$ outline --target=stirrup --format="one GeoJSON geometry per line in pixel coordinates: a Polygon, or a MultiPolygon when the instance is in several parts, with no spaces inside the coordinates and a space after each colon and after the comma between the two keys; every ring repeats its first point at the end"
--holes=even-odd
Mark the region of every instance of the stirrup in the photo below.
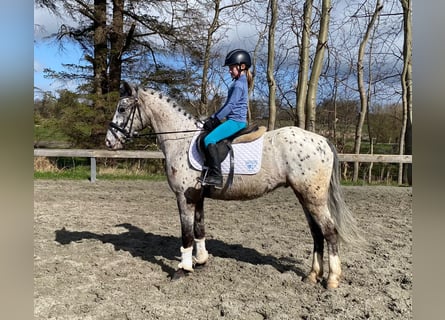
{"type": "Polygon", "coordinates": [[[219,185],[212,183],[208,183],[204,178],[198,177],[197,180],[203,187],[208,186],[212,186],[216,189],[222,189],[223,187],[222,183],[221,185],[217,184],[219,185]]]}
{"type": "Polygon", "coordinates": [[[201,183],[202,186],[212,186],[216,189],[221,189],[223,188],[223,184],[221,180],[221,184],[217,184],[219,185],[213,183],[209,183],[207,180],[208,173],[209,169],[208,168],[204,171],[206,172],[200,176],[202,177],[197,177],[197,181],[201,183]]]}
{"type": "Polygon", "coordinates": [[[203,185],[205,185],[205,181],[207,177],[208,171],[209,169],[207,167],[203,167],[202,171],[201,172],[201,176],[196,178],[198,182],[199,182],[203,185]]]}
{"type": "Polygon", "coordinates": [[[201,183],[202,186],[212,186],[216,189],[222,189],[223,187],[223,185],[222,180],[220,184],[217,184],[213,182],[203,181],[201,183]]]}

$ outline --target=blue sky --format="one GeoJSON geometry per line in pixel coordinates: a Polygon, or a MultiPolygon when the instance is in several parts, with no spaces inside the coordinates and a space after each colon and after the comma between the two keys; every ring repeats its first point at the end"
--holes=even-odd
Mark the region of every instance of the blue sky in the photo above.
{"type": "MultiPolygon", "coordinates": [[[[56,91],[60,89],[75,87],[77,84],[61,82],[56,80],[44,78],[43,69],[48,68],[58,71],[64,70],[63,64],[71,64],[69,63],[79,64],[82,59],[82,53],[79,48],[71,44],[66,44],[63,51],[53,39],[46,39],[47,36],[56,32],[61,24],[71,22],[60,18],[56,18],[49,13],[46,9],[34,9],[34,86],[44,91],[56,91]]],[[[34,90],[35,97],[39,94],[39,90],[34,90]]]]}
{"type": "Polygon", "coordinates": [[[60,71],[64,70],[63,64],[72,63],[77,63],[81,60],[82,54],[77,48],[71,45],[67,46],[63,52],[59,49],[57,44],[49,43],[36,43],[34,46],[34,87],[35,87],[44,91],[54,91],[76,85],[56,80],[44,78],[44,74],[43,70],[47,67],[56,71],[60,71]]]}

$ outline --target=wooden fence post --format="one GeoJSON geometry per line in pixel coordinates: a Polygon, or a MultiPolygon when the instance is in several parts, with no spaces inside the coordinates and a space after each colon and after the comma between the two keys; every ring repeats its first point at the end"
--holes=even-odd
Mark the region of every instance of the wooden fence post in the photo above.
{"type": "Polygon", "coordinates": [[[93,182],[93,184],[96,180],[96,159],[95,157],[91,157],[90,160],[90,182],[93,182]]]}

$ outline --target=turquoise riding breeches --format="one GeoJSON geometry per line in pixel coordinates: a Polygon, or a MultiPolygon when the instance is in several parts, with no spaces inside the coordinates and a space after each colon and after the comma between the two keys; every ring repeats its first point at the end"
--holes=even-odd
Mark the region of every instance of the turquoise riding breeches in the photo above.
{"type": "Polygon", "coordinates": [[[213,130],[205,137],[204,142],[206,149],[209,144],[215,144],[220,141],[226,138],[231,136],[237,132],[247,127],[247,123],[245,122],[241,122],[233,120],[227,120],[221,124],[216,128],[213,130]]]}

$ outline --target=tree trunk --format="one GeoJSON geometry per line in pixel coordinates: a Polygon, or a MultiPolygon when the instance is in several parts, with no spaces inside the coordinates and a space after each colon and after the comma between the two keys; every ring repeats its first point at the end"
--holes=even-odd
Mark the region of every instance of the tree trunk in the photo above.
{"type": "MultiPolygon", "coordinates": [[[[258,53],[262,47],[262,42],[264,41],[265,35],[267,31],[267,27],[265,24],[263,31],[260,32],[258,38],[252,57],[252,67],[253,83],[251,87],[250,89],[249,87],[249,96],[251,96],[254,88],[255,77],[256,73],[256,68],[257,64],[256,62],[258,54],[258,53]]],[[[252,120],[252,114],[251,105],[249,102],[248,111],[248,120],[250,124],[252,120]]]]}
{"type": "Polygon", "coordinates": [[[328,32],[329,28],[330,13],[331,7],[331,0],[322,0],[322,11],[321,15],[320,26],[315,57],[310,78],[308,85],[308,91],[306,101],[306,116],[305,129],[309,131],[315,131],[316,109],[316,97],[318,89],[318,84],[323,64],[324,54],[327,43],[328,32]]]}
{"type": "Polygon", "coordinates": [[[109,92],[118,92],[120,86],[122,67],[122,55],[124,47],[123,15],[124,5],[124,0],[113,0],[113,20],[111,28],[110,39],[110,48],[109,71],[109,92]]]}
{"type": "MultiPolygon", "coordinates": [[[[373,27],[383,7],[379,0],[376,4],[375,10],[372,16],[371,20],[368,25],[364,36],[360,44],[359,49],[357,65],[357,72],[358,88],[360,95],[361,110],[360,110],[358,119],[356,125],[354,147],[354,153],[359,155],[361,145],[362,131],[365,120],[368,107],[368,103],[365,85],[364,82],[364,70],[363,63],[365,52],[366,45],[368,41],[373,27]]],[[[354,162],[353,178],[353,182],[357,182],[358,178],[359,162],[354,162]]]]}
{"type": "Polygon", "coordinates": [[[198,112],[199,115],[207,115],[208,113],[207,106],[208,108],[208,95],[207,91],[208,81],[208,73],[210,65],[210,58],[212,43],[213,34],[216,32],[219,27],[220,2],[221,0],[214,0],[214,14],[212,22],[207,32],[207,37],[205,50],[204,55],[202,76],[201,87],[201,93],[200,104],[198,112]]]}
{"type": "MultiPolygon", "coordinates": [[[[403,55],[404,63],[401,77],[402,91],[403,119],[402,128],[400,136],[399,154],[403,155],[404,154],[412,155],[412,27],[411,4],[411,0],[401,0],[403,10],[404,22],[404,38],[403,55]]],[[[406,179],[409,185],[412,185],[412,164],[405,164],[406,172],[406,179]]],[[[399,169],[399,176],[398,181],[399,185],[402,184],[402,172],[403,164],[400,164],[399,169]]]]}
{"type": "Polygon", "coordinates": [[[333,113],[332,120],[332,133],[331,138],[335,146],[337,147],[337,96],[338,92],[339,74],[338,76],[339,70],[339,64],[338,59],[335,59],[335,75],[334,79],[333,96],[333,108],[332,115],[333,113]]]}
{"type": "Polygon", "coordinates": [[[299,55],[299,66],[297,88],[297,104],[296,108],[297,114],[297,123],[294,124],[301,128],[305,128],[305,106],[307,94],[308,77],[309,69],[309,54],[310,40],[311,20],[313,0],[306,0],[304,5],[303,18],[303,28],[300,48],[299,55]]]}
{"type": "Polygon", "coordinates": [[[267,80],[269,88],[269,111],[268,130],[270,131],[274,129],[276,120],[276,85],[273,72],[274,72],[275,41],[275,34],[276,24],[278,16],[278,9],[277,0],[270,0],[271,18],[269,29],[268,48],[267,76],[267,80]]]}
{"type": "Polygon", "coordinates": [[[105,104],[103,95],[108,92],[107,62],[107,36],[106,13],[106,0],[95,0],[94,3],[94,58],[93,62],[94,80],[93,88],[95,96],[95,107],[98,109],[103,109],[105,104]]]}

